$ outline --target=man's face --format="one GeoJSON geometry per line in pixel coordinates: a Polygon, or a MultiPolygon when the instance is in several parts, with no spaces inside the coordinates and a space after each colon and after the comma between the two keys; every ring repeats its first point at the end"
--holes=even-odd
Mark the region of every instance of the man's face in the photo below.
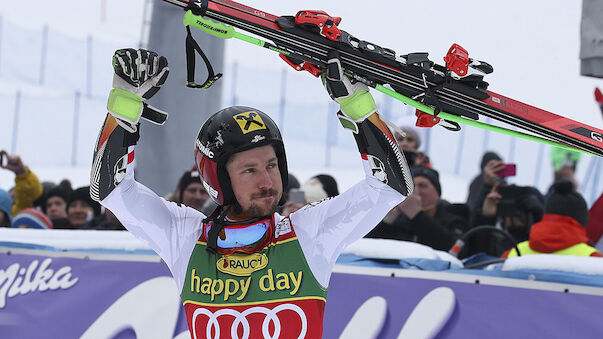
{"type": "Polygon", "coordinates": [[[205,189],[202,183],[198,182],[188,184],[185,189],[182,193],[182,199],[181,203],[185,205],[194,208],[200,212],[205,202],[209,197],[209,195],[205,189]]]}
{"type": "Polygon", "coordinates": [[[68,207],[67,213],[69,221],[74,228],[78,228],[80,227],[89,220],[89,216],[93,216],[94,211],[92,207],[87,203],[81,200],[74,200],[68,207]]]}
{"type": "Polygon", "coordinates": [[[53,196],[48,198],[46,202],[46,213],[49,218],[52,219],[67,218],[67,213],[66,202],[61,197],[57,196],[53,196]]]}
{"type": "Polygon", "coordinates": [[[273,147],[269,145],[267,145],[234,154],[229,160],[226,166],[228,172],[235,197],[242,208],[242,212],[238,214],[229,214],[229,217],[241,220],[244,220],[273,214],[276,210],[282,193],[282,185],[281,176],[278,165],[278,160],[273,147]]]}
{"type": "Polygon", "coordinates": [[[396,133],[395,136],[398,143],[400,147],[403,151],[409,151],[416,152],[418,151],[417,142],[415,138],[412,134],[408,133],[407,132],[406,137],[404,137],[398,133],[396,133]]]}
{"type": "Polygon", "coordinates": [[[434,186],[427,178],[421,176],[417,176],[413,178],[415,188],[415,192],[420,195],[422,203],[423,210],[428,209],[436,205],[440,198],[438,192],[434,186]]]}

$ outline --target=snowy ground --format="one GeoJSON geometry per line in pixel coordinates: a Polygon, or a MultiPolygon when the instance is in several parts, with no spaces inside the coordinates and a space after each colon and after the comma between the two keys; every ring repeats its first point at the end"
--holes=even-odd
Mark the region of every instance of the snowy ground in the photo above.
{"type": "MultiPolygon", "coordinates": [[[[10,150],[12,146],[44,180],[72,179],[74,186],[87,185],[92,146],[104,114],[105,96],[111,84],[110,58],[115,48],[138,45],[143,32],[144,13],[148,6],[145,0],[101,0],[87,1],[61,0],[37,3],[0,1],[0,102],[2,121],[0,125],[0,148],[10,150]],[[43,63],[40,54],[45,24],[48,28],[47,62],[43,63]],[[14,132],[17,90],[21,92],[17,133],[14,132]]],[[[395,50],[400,53],[427,51],[437,63],[454,41],[467,49],[472,57],[485,60],[494,66],[495,72],[488,77],[492,90],[597,127],[602,128],[601,115],[591,93],[601,81],[579,76],[579,33],[581,9],[579,2],[554,1],[545,6],[535,1],[486,3],[470,0],[461,3],[441,0],[425,2],[388,2],[380,6],[366,6],[366,2],[336,0],[326,3],[317,0],[293,1],[271,1],[249,0],[245,4],[276,14],[294,14],[298,9],[318,8],[343,18],[340,27],[359,37],[395,50]]],[[[351,136],[337,128],[331,128],[327,117],[332,113],[329,100],[318,82],[307,74],[285,70],[286,88],[283,92],[282,74],[285,66],[273,66],[281,60],[267,51],[236,41],[226,41],[223,105],[231,105],[235,92],[239,104],[253,105],[269,113],[280,123],[285,137],[291,171],[302,181],[318,173],[329,173],[336,176],[342,189],[349,187],[363,175],[351,136]],[[285,121],[279,121],[279,103],[281,92],[286,93],[285,121]],[[327,150],[326,139],[334,141],[334,145],[327,150]]],[[[468,183],[478,171],[479,159],[485,150],[495,149],[506,161],[518,163],[518,176],[512,181],[521,185],[534,185],[545,191],[551,179],[547,147],[468,127],[461,133],[452,133],[439,128],[432,129],[429,151],[433,164],[441,173],[444,198],[455,202],[464,200],[468,183]]],[[[583,156],[578,168],[578,177],[586,198],[590,202],[603,191],[603,179],[593,187],[595,157],[583,156]]],[[[410,112],[401,105],[376,93],[381,112],[393,121],[404,119],[410,112]]],[[[0,170],[0,188],[12,187],[12,174],[0,170]]]]}

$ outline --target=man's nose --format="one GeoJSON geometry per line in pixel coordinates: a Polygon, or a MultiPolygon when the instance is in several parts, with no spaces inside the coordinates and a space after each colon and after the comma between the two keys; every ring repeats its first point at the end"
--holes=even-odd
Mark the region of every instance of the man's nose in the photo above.
{"type": "Polygon", "coordinates": [[[273,185],[271,176],[267,170],[261,170],[259,174],[258,184],[259,188],[265,189],[272,188],[273,185]]]}

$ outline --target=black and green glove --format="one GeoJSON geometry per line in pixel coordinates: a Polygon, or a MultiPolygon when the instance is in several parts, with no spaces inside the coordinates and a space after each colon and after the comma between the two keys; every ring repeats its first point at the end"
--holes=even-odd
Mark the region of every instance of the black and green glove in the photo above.
{"type": "Polygon", "coordinates": [[[377,111],[375,102],[367,87],[364,83],[357,81],[353,83],[351,79],[345,75],[336,51],[331,51],[328,56],[328,64],[326,69],[322,76],[323,83],[332,99],[338,103],[344,116],[339,116],[341,123],[347,128],[361,122],[369,116],[377,111]]]}
{"type": "Polygon", "coordinates": [[[118,124],[130,132],[136,132],[138,123],[141,117],[156,124],[162,125],[167,119],[167,113],[151,106],[143,101],[153,96],[160,88],[167,78],[169,71],[167,59],[154,52],[142,49],[121,49],[116,51],[113,57],[113,65],[114,71],[113,88],[110,93],[107,105],[108,111],[117,118],[118,124]]]}

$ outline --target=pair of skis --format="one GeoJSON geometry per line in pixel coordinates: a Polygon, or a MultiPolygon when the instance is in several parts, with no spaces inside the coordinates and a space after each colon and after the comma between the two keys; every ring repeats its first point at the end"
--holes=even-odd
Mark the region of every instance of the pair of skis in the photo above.
{"type": "Polygon", "coordinates": [[[332,17],[322,11],[300,11],[294,16],[277,16],[228,0],[163,0],[187,10],[184,19],[184,25],[195,27],[220,38],[235,38],[279,53],[285,62],[297,70],[305,70],[318,77],[326,65],[329,51],[338,51],[343,66],[349,76],[418,109],[418,126],[431,127],[444,119],[452,129],[460,123],[478,127],[571,150],[576,150],[603,157],[603,130],[569,119],[487,90],[488,84],[483,77],[492,72],[492,67],[487,63],[469,58],[466,50],[456,44],[452,46],[445,58],[446,66],[439,65],[428,59],[427,53],[414,53],[399,55],[392,50],[357,38],[338,27],[342,18],[332,17]],[[519,132],[478,121],[480,117],[488,117],[532,133],[519,132]],[[234,28],[250,33],[254,36],[239,32],[234,28]]]}

